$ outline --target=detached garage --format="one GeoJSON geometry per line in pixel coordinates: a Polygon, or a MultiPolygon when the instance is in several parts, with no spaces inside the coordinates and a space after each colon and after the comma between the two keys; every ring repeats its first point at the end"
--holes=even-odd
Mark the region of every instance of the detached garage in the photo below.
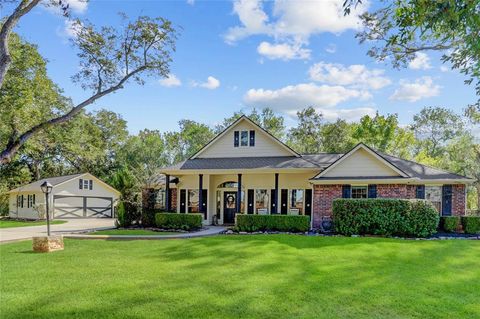
{"type": "Polygon", "coordinates": [[[40,186],[43,182],[47,181],[53,185],[53,189],[49,196],[49,205],[52,218],[114,218],[114,207],[115,207],[120,195],[118,191],[99,179],[89,173],[53,177],[39,180],[24,186],[9,191],[9,216],[13,218],[36,219],[41,219],[45,218],[46,209],[45,196],[41,191],[40,186]]]}

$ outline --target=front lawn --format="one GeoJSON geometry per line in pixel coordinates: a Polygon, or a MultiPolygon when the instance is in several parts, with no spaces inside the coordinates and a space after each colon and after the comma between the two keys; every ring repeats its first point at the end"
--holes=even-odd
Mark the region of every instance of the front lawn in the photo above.
{"type": "Polygon", "coordinates": [[[480,318],[480,241],[467,240],[423,241],[368,238],[314,237],[291,235],[236,236],[232,235],[193,239],[114,241],[65,240],[65,251],[43,254],[31,252],[31,241],[0,245],[0,306],[2,319],[7,318],[480,318]]]}
{"type": "MultiPolygon", "coordinates": [[[[0,219],[0,228],[24,227],[29,226],[37,226],[46,225],[46,221],[42,220],[36,221],[21,220],[7,219],[0,219]]],[[[61,224],[66,223],[66,221],[62,220],[54,220],[50,221],[50,225],[61,224]]]]}
{"type": "Polygon", "coordinates": [[[90,235],[167,235],[180,234],[177,232],[173,232],[161,231],[163,232],[149,230],[141,229],[110,229],[108,230],[101,230],[89,233],[87,234],[90,235]]]}

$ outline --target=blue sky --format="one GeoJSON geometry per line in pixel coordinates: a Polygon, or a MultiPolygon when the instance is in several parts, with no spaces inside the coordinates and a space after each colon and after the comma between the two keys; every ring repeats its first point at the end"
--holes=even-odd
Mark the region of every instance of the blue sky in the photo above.
{"type": "MultiPolygon", "coordinates": [[[[149,77],[144,87],[131,83],[123,90],[88,107],[89,111],[104,108],[120,113],[127,121],[129,130],[133,133],[145,128],[165,131],[177,129],[177,121],[186,118],[214,125],[235,111],[268,106],[286,117],[288,125],[295,125],[294,112],[311,105],[323,113],[328,121],[339,117],[354,120],[365,114],[373,114],[377,111],[382,114],[398,113],[401,124],[408,124],[415,113],[425,106],[444,106],[459,112],[476,98],[474,88],[463,83],[464,77],[440,62],[439,55],[429,52],[420,55],[406,69],[396,70],[387,63],[378,63],[366,55],[368,45],[359,45],[354,36],[359,26],[355,15],[344,18],[340,10],[343,0],[294,1],[276,0],[271,2],[251,1],[139,1],[91,0],[88,4],[70,0],[74,16],[88,19],[97,25],[119,25],[118,12],[124,12],[132,18],[140,15],[163,16],[182,28],[171,66],[171,78],[166,81],[149,77]]],[[[70,78],[78,69],[78,59],[68,40],[68,24],[65,18],[49,9],[38,8],[22,20],[17,30],[25,39],[38,45],[41,54],[48,59],[49,76],[77,103],[90,94],[71,82],[70,78]]],[[[358,12],[373,5],[366,3],[358,12]]]]}

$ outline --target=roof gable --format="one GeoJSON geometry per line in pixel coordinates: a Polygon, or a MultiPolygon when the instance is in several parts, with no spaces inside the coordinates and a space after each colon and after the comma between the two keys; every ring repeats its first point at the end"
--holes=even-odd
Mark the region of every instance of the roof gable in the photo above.
{"type": "Polygon", "coordinates": [[[217,158],[240,157],[285,156],[291,156],[300,157],[300,155],[287,146],[247,117],[246,116],[242,116],[214,138],[199,151],[191,157],[191,159],[202,158],[217,158]],[[255,131],[255,146],[244,146],[234,147],[234,131],[255,131]]]}
{"type": "Polygon", "coordinates": [[[351,150],[330,165],[314,178],[316,179],[330,177],[357,177],[361,176],[382,177],[409,177],[406,173],[388,161],[373,150],[362,143],[360,143],[351,150]]]}

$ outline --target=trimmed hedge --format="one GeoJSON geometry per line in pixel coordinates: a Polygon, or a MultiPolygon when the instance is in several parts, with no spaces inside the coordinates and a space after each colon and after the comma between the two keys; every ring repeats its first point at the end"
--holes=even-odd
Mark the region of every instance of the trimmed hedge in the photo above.
{"type": "Polygon", "coordinates": [[[450,233],[456,232],[460,224],[460,217],[456,216],[442,216],[440,219],[440,227],[443,231],[448,232],[452,232],[450,233]]]}
{"type": "Polygon", "coordinates": [[[237,214],[236,217],[236,229],[239,231],[251,232],[262,231],[278,231],[301,232],[307,232],[310,227],[310,217],[308,216],[275,215],[259,215],[237,214]]]}
{"type": "Polygon", "coordinates": [[[478,216],[462,216],[461,218],[461,222],[464,232],[468,234],[476,234],[480,233],[480,217],[478,216]]]}
{"type": "Polygon", "coordinates": [[[164,229],[174,229],[191,230],[195,230],[201,228],[202,226],[203,215],[198,213],[190,213],[186,214],[174,213],[156,213],[155,216],[155,223],[157,227],[164,229]]]}
{"type": "Polygon", "coordinates": [[[335,199],[333,202],[333,220],[335,231],[340,234],[349,235],[357,234],[386,235],[397,235],[421,237],[426,237],[434,234],[437,230],[439,223],[439,214],[431,204],[424,200],[386,199],[335,199]]]}

